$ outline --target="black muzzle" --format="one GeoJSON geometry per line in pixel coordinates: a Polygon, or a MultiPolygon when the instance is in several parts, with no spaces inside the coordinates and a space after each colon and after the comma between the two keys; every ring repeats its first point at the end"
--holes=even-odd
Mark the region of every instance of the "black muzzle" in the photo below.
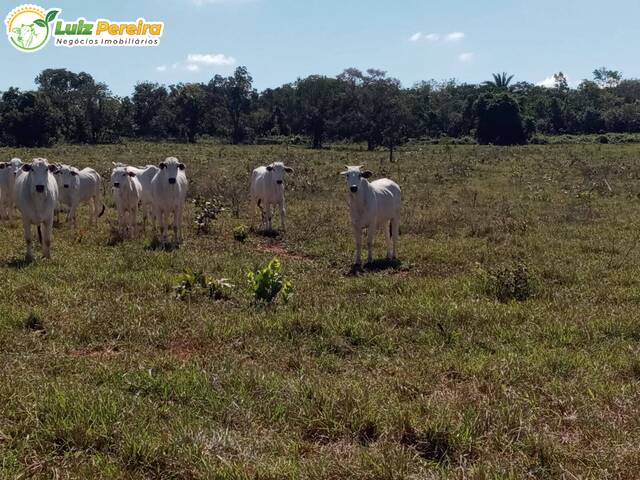
{"type": "Polygon", "coordinates": [[[358,191],[358,187],[356,186],[352,186],[351,185],[350,190],[352,193],[356,193],[358,191]]]}
{"type": "Polygon", "coordinates": [[[168,181],[168,183],[173,185],[174,184],[176,183],[176,178],[169,178],[168,181]]]}
{"type": "Polygon", "coordinates": [[[113,187],[115,188],[119,188],[120,187],[120,183],[116,182],[117,183],[113,183],[113,187]]]}
{"type": "Polygon", "coordinates": [[[35,190],[36,188],[36,192],[41,193],[43,193],[45,189],[44,185],[36,185],[35,190]]]}

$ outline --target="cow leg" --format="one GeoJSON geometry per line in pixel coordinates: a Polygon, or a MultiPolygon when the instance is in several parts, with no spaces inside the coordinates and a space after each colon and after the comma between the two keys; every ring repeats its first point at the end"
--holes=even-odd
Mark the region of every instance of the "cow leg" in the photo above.
{"type": "Polygon", "coordinates": [[[95,196],[90,199],[90,212],[92,226],[97,224],[97,200],[95,196]]]}
{"type": "Polygon", "coordinates": [[[26,261],[29,262],[33,260],[33,253],[31,223],[23,216],[23,221],[24,237],[26,245],[26,261]]]}
{"type": "Polygon", "coordinates": [[[167,219],[164,211],[159,211],[157,215],[159,224],[160,232],[160,242],[163,247],[166,243],[167,239],[167,219]]]}
{"type": "Polygon", "coordinates": [[[399,236],[399,227],[400,221],[399,217],[396,217],[391,220],[391,232],[393,248],[392,251],[392,259],[397,259],[397,247],[399,236]]]}
{"type": "Polygon", "coordinates": [[[77,228],[76,213],[77,208],[77,204],[72,204],[70,207],[67,217],[67,222],[71,221],[72,225],[74,229],[77,228]]]}
{"type": "Polygon", "coordinates": [[[146,232],[147,220],[148,214],[148,210],[147,205],[141,204],[143,218],[142,221],[142,231],[143,233],[146,232]]]}
{"type": "Polygon", "coordinates": [[[136,238],[138,234],[137,223],[137,217],[138,205],[134,204],[129,211],[128,225],[130,229],[131,233],[131,238],[136,238]]]}
{"type": "Polygon", "coordinates": [[[176,209],[174,221],[176,230],[175,229],[176,235],[176,243],[181,244],[183,241],[182,221],[183,214],[183,210],[181,206],[176,209]]]}
{"type": "Polygon", "coordinates": [[[48,259],[51,258],[51,252],[50,252],[52,240],[52,236],[53,224],[52,220],[50,221],[43,222],[42,227],[42,240],[43,256],[48,259]]]}
{"type": "Polygon", "coordinates": [[[384,229],[387,246],[387,260],[392,260],[393,258],[392,236],[392,232],[391,232],[393,221],[388,221],[390,222],[384,222],[383,229],[384,229]]]}
{"type": "Polygon", "coordinates": [[[376,232],[376,225],[372,223],[367,229],[367,251],[368,249],[367,263],[371,263],[373,259],[373,249],[374,239],[376,232]]]}
{"type": "Polygon", "coordinates": [[[267,230],[268,232],[272,231],[272,210],[271,205],[270,203],[266,203],[265,208],[266,212],[267,230]]]}
{"type": "Polygon", "coordinates": [[[119,233],[122,239],[126,238],[126,210],[122,210],[118,212],[118,227],[119,233]]]}
{"type": "Polygon", "coordinates": [[[281,229],[284,233],[285,229],[285,216],[286,212],[284,200],[279,204],[280,216],[281,229]]]}
{"type": "Polygon", "coordinates": [[[355,260],[354,262],[357,267],[361,266],[362,262],[361,258],[362,238],[362,227],[354,225],[353,230],[355,241],[356,247],[355,260]]]}

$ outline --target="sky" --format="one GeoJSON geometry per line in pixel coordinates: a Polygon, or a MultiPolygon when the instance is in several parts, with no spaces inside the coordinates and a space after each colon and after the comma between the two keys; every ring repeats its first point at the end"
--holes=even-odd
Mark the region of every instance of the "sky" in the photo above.
{"type": "MultiPolygon", "coordinates": [[[[0,41],[0,57],[5,65],[0,76],[0,92],[11,86],[33,89],[35,76],[45,68],[63,68],[90,73],[95,79],[106,83],[116,95],[129,95],[138,81],[152,81],[168,85],[183,82],[206,82],[216,74],[230,75],[237,66],[246,65],[258,90],[281,85],[311,74],[335,76],[347,67],[383,69],[408,87],[421,80],[454,78],[462,82],[476,83],[489,79],[492,73],[505,71],[515,75],[515,81],[548,82],[554,72],[563,71],[574,86],[583,78],[591,78],[595,67],[604,66],[621,71],[625,78],[640,78],[640,64],[637,60],[640,43],[640,1],[633,0],[438,0],[142,0],[91,2],[72,0],[32,1],[46,9],[58,7],[64,20],[107,18],[113,21],[133,21],[139,17],[166,23],[160,47],[128,48],[82,47],[55,47],[52,41],[39,52],[28,54],[18,52],[9,44],[5,35],[0,41]]],[[[21,2],[5,2],[0,13],[2,19],[21,2]]]]}

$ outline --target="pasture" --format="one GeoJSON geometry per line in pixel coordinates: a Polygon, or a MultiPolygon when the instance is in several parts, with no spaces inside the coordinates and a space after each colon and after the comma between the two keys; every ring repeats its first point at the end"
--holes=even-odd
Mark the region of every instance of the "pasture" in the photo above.
{"type": "MultiPolygon", "coordinates": [[[[116,218],[109,191],[106,196],[109,208],[96,229],[89,227],[87,207],[81,207],[78,232],[65,223],[55,228],[51,260],[44,260],[36,247],[36,262],[25,265],[22,229],[18,220],[0,224],[0,478],[438,479],[443,478],[637,478],[640,474],[640,293],[639,148],[634,145],[595,145],[503,147],[459,146],[407,146],[390,165],[386,153],[339,146],[320,151],[294,147],[131,143],[112,146],[66,146],[37,150],[0,149],[1,159],[42,157],[80,167],[91,166],[108,179],[112,161],[143,165],[174,155],[187,165],[191,196],[220,197],[226,207],[204,235],[196,235],[193,204],[185,210],[185,243],[175,251],[154,250],[148,237],[122,242],[113,241],[111,230],[116,218]],[[379,263],[359,274],[349,273],[354,254],[344,179],[338,175],[345,164],[364,164],[379,178],[386,175],[401,184],[404,198],[398,266],[379,263]],[[286,178],[287,232],[274,237],[251,231],[244,242],[234,239],[234,227],[249,224],[248,187],[250,170],[280,159],[296,170],[286,178]],[[294,290],[290,301],[267,306],[253,305],[246,274],[277,256],[294,290]],[[179,301],[173,289],[186,268],[233,283],[227,299],[213,300],[199,294],[179,301]]],[[[376,236],[376,258],[384,256],[384,236],[376,236]]]]}

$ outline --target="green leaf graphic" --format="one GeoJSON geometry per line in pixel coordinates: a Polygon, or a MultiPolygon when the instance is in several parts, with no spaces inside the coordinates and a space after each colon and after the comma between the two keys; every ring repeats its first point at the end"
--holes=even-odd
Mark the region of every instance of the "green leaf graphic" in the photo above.
{"type": "Polygon", "coordinates": [[[46,22],[41,19],[36,19],[34,22],[34,24],[40,27],[46,27],[46,22]]]}
{"type": "Polygon", "coordinates": [[[48,12],[46,16],[46,22],[49,23],[55,19],[59,12],[58,10],[53,10],[49,12],[48,12]]]}

